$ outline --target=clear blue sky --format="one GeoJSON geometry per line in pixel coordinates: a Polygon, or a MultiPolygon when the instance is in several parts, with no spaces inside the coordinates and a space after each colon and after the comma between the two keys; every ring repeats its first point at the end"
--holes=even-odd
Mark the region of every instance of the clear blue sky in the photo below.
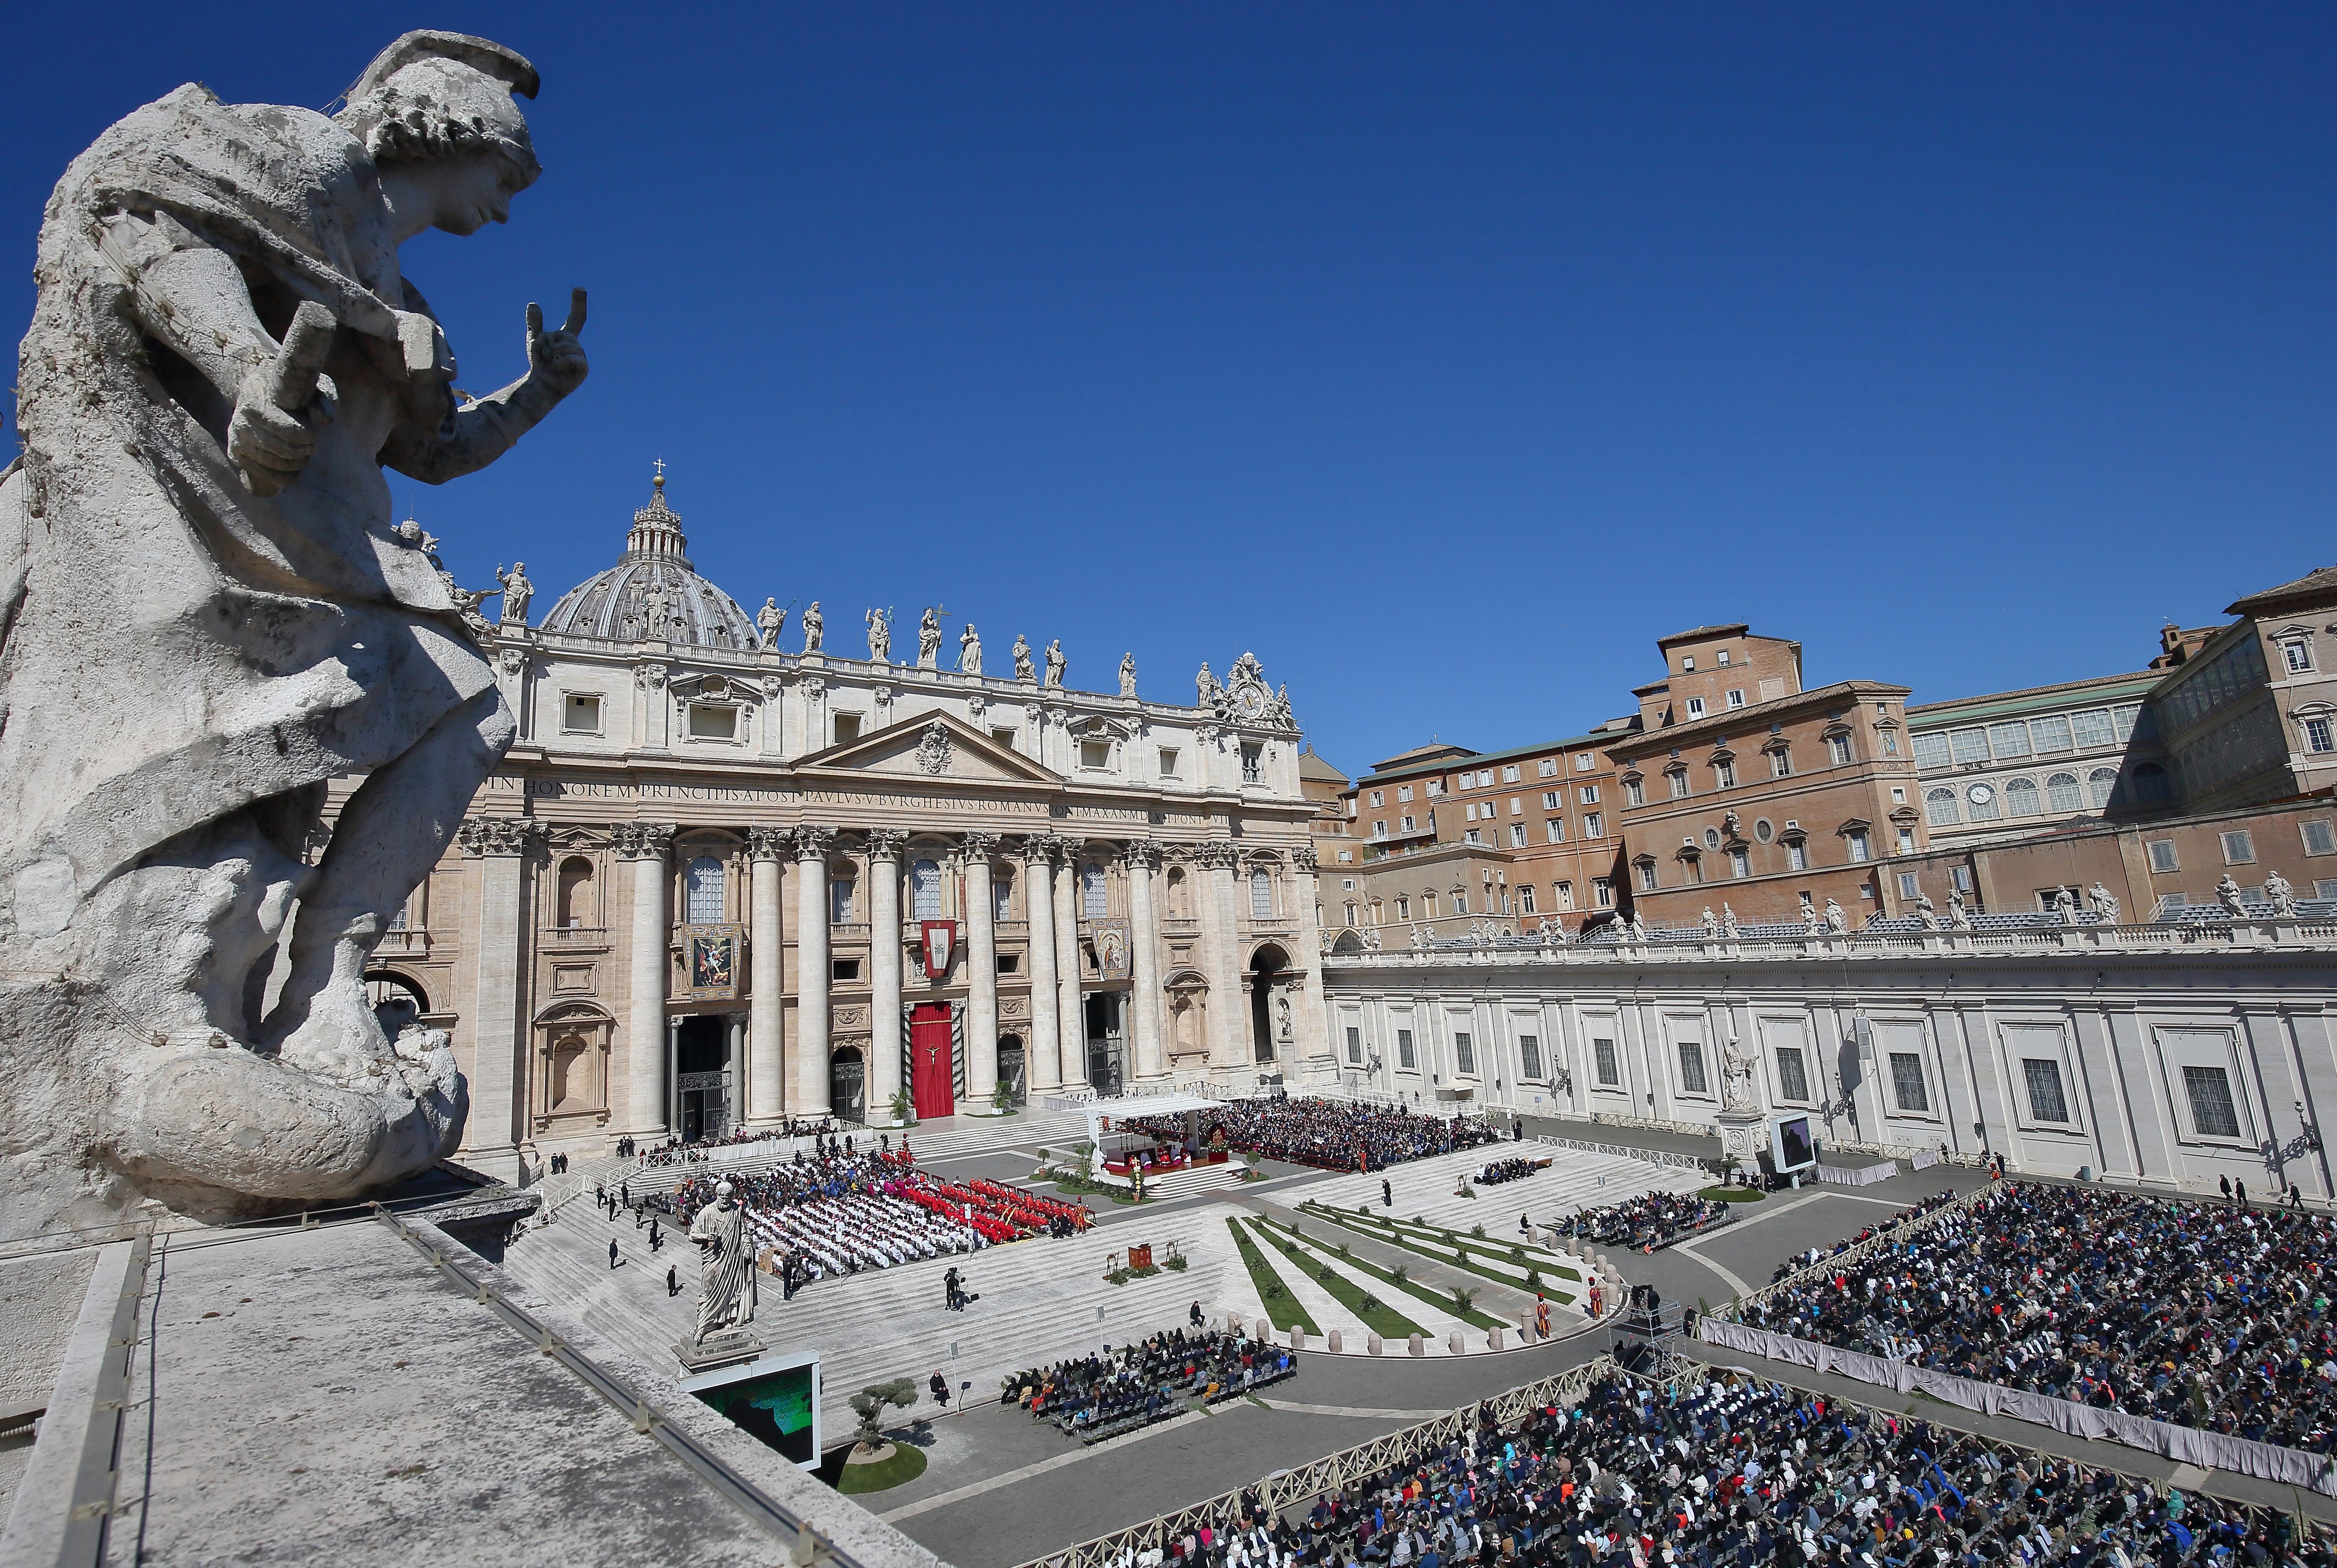
{"type": "Polygon", "coordinates": [[[420,24],[483,32],[531,55],[545,83],[530,113],[547,172],[502,230],[409,245],[406,268],[439,310],[474,391],[519,373],[523,304],[592,289],[590,384],[494,470],[438,490],[396,482],[466,583],[518,555],[549,599],[613,558],[660,454],[700,569],[748,604],[823,599],[836,645],[855,646],[863,606],[944,604],[1001,651],[1016,631],[1063,639],[1074,684],[1102,687],[1132,647],[1149,695],[1190,701],[1192,670],[1254,648],[1328,759],[1349,770],[1434,734],[1484,749],[1532,742],[1626,710],[1664,632],[1724,619],[1804,640],[1810,679],[1888,678],[1932,699],[2140,667],[2161,620],[2211,621],[2232,598],[2332,561],[2337,304],[2337,13],[2323,5],[1169,5],[489,6],[34,5],[14,15],[0,131],[5,321],[20,333],[39,208],[65,161],[112,118],[191,78],[234,99],[324,105],[397,30],[420,24]]]}

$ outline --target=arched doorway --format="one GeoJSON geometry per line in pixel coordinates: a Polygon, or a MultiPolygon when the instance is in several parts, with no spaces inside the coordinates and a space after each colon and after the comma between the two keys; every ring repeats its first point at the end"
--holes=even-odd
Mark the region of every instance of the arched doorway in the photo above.
{"type": "Polygon", "coordinates": [[[836,1118],[865,1124],[866,1120],[865,1088],[865,1066],[863,1054],[856,1047],[846,1047],[832,1053],[830,1074],[830,1106],[836,1118]]]}
{"type": "Polygon", "coordinates": [[[730,1050],[733,1019],[729,1015],[695,1014],[676,1019],[673,1033],[674,1132],[685,1142],[728,1136],[732,1129],[736,1077],[730,1050]]]}
{"type": "Polygon", "coordinates": [[[368,1002],[386,1037],[394,1043],[406,1028],[416,1026],[422,1015],[429,1011],[428,998],[417,983],[395,971],[376,970],[366,974],[365,982],[368,1002]]]}
{"type": "Polygon", "coordinates": [[[1016,1105],[1027,1105],[1027,1084],[1024,1047],[1021,1036],[1004,1035],[1000,1037],[998,1045],[997,1082],[1007,1089],[1010,1103],[1016,1105]]]}
{"type": "Polygon", "coordinates": [[[1266,1063],[1276,1060],[1276,1024],[1274,997],[1276,980],[1288,966],[1288,956],[1278,945],[1262,944],[1253,954],[1248,979],[1254,1061],[1266,1063]]]}

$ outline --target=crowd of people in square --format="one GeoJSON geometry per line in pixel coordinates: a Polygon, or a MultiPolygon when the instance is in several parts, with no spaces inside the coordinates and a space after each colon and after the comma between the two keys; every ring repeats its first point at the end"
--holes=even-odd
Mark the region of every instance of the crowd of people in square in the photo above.
{"type": "Polygon", "coordinates": [[[1553,1164],[1551,1158],[1533,1159],[1520,1157],[1490,1162],[1475,1173],[1473,1180],[1479,1185],[1502,1184],[1531,1176],[1534,1173],[1553,1164]]]}
{"type": "MultiPolygon", "coordinates": [[[[1267,1158],[1337,1172],[1367,1171],[1501,1141],[1501,1134],[1481,1119],[1420,1115],[1403,1107],[1276,1096],[1230,1102],[1198,1113],[1198,1133],[1204,1146],[1253,1152],[1267,1158]]],[[[1177,1140],[1184,1135],[1183,1117],[1129,1118],[1127,1128],[1160,1139],[1177,1140]]]]}
{"type": "Polygon", "coordinates": [[[1086,1441],[1095,1441],[1186,1412],[1194,1398],[1208,1402],[1235,1397],[1296,1373],[1295,1353],[1235,1331],[1195,1328],[1164,1331],[1135,1343],[1103,1347],[1102,1352],[1010,1375],[1002,1382],[1001,1405],[1016,1405],[1086,1441]]]}
{"type": "Polygon", "coordinates": [[[1731,1213],[1729,1203],[1691,1193],[1650,1192],[1616,1204],[1585,1208],[1555,1222],[1552,1227],[1560,1235],[1580,1239],[1602,1245],[1649,1252],[1727,1220],[1731,1213]]]}
{"type": "Polygon", "coordinates": [[[2337,1266],[2337,1222],[2305,1212],[2167,1198],[2096,1187],[2009,1182],[1989,1188],[1976,1203],[1833,1269],[1820,1267],[1747,1306],[1743,1317],[1754,1327],[2157,1420],[2324,1454],[2337,1445],[2337,1322],[2332,1322],[2331,1289],[2337,1266]]]}
{"type": "Polygon", "coordinates": [[[836,1134],[836,1125],[831,1116],[814,1119],[790,1118],[777,1125],[690,1140],[672,1139],[643,1150],[630,1138],[620,1141],[617,1152],[621,1157],[635,1158],[643,1168],[708,1163],[715,1151],[738,1149],[748,1145],[811,1137],[824,1141],[836,1134]]]}
{"type": "Polygon", "coordinates": [[[1863,1568],[1980,1568],[1983,1564],[2068,1563],[2078,1568],[2225,1563],[2314,1568],[2336,1563],[2326,1530],[2276,1509],[2249,1509],[1970,1437],[1919,1421],[1732,1378],[1679,1390],[1610,1375],[1568,1406],[1546,1406],[1507,1432],[1481,1409],[1474,1428],[1436,1450],[1321,1496],[1306,1513],[1276,1516],[1249,1495],[1225,1530],[1193,1528],[1158,1553],[1129,1553],[1131,1568],[1456,1568],[1468,1562],[1491,1568],[1757,1568],[1839,1563],[1863,1568]]]}
{"type": "Polygon", "coordinates": [[[688,1177],[670,1192],[650,1194],[643,1206],[670,1215],[685,1231],[699,1209],[714,1200],[717,1181],[728,1180],[758,1241],[758,1262],[782,1278],[785,1295],[817,1280],[986,1247],[1037,1234],[1067,1235],[1084,1230],[1091,1218],[1084,1207],[989,1181],[950,1183],[917,1168],[909,1148],[853,1149],[849,1141],[821,1138],[816,1155],[798,1149],[794,1161],[757,1172],[688,1177]]]}
{"type": "Polygon", "coordinates": [[[1841,1255],[1867,1242],[1928,1215],[1956,1201],[1958,1194],[1951,1189],[1931,1195],[1825,1247],[1815,1247],[1790,1255],[1773,1271],[1772,1284],[1814,1266],[1827,1257],[1841,1255]]]}

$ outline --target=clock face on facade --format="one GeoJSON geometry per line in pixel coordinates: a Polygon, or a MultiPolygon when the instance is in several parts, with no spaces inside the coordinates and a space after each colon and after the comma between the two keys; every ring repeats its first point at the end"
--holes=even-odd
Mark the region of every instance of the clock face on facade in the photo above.
{"type": "Polygon", "coordinates": [[[1266,700],[1261,689],[1254,686],[1245,686],[1237,692],[1236,701],[1239,712],[1246,717],[1255,718],[1263,711],[1266,700]]]}
{"type": "Polygon", "coordinates": [[[1985,806],[1994,799],[1994,791],[1990,785],[1984,784],[1973,784],[1967,791],[1967,798],[1972,804],[1985,806]]]}

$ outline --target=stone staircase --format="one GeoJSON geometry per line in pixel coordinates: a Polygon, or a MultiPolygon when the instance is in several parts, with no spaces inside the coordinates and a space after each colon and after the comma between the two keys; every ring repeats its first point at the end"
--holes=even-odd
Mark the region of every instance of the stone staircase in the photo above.
{"type": "Polygon", "coordinates": [[[1196,1194],[1239,1185],[1248,1167],[1241,1161],[1230,1160],[1216,1164],[1202,1164],[1159,1176],[1147,1176],[1144,1192],[1147,1202],[1186,1198],[1196,1194]]]}

